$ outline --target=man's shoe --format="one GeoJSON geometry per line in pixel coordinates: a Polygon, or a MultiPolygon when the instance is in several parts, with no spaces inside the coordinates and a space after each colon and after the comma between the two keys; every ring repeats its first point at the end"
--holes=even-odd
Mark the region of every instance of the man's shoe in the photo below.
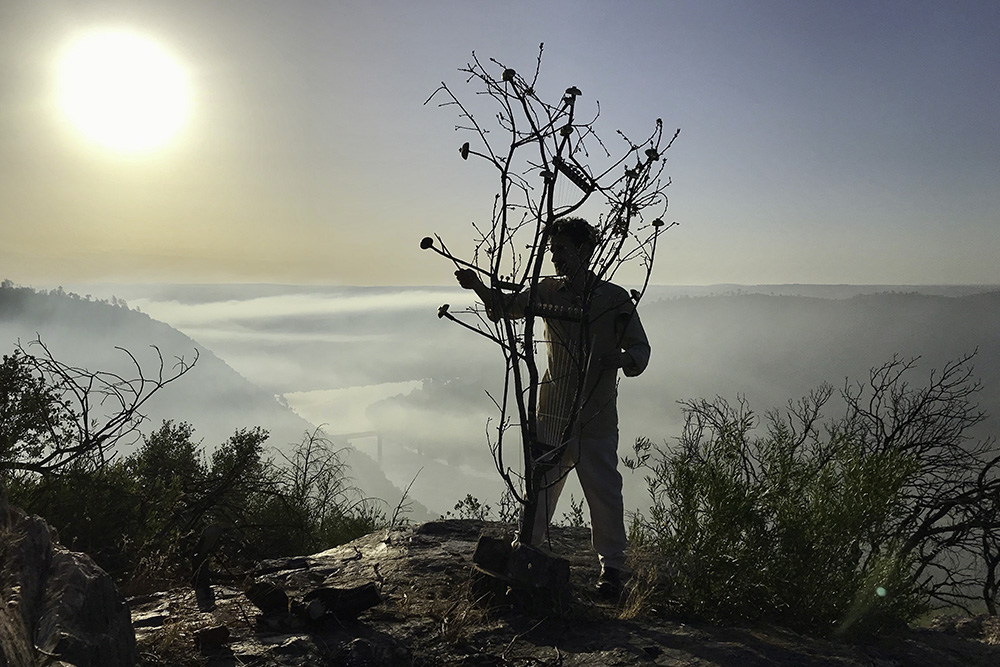
{"type": "Polygon", "coordinates": [[[614,599],[621,596],[626,578],[625,574],[620,569],[610,568],[604,568],[597,581],[596,588],[599,595],[606,599],[614,599]]]}

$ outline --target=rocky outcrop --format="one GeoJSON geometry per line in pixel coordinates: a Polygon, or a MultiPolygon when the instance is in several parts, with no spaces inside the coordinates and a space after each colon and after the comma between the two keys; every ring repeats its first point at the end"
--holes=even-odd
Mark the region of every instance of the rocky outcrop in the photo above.
{"type": "Polygon", "coordinates": [[[69,551],[59,545],[54,532],[41,518],[28,515],[14,508],[0,508],[0,656],[0,667],[29,667],[64,664],[79,667],[132,667],[138,663],[136,644],[128,607],[111,578],[86,555],[69,551]]]}
{"type": "Polygon", "coordinates": [[[263,562],[252,577],[238,586],[214,586],[215,607],[210,611],[200,611],[193,589],[179,589],[132,600],[133,616],[145,667],[188,665],[278,667],[297,665],[394,666],[458,665],[508,667],[534,665],[594,666],[621,665],[686,665],[695,667],[756,665],[853,667],[870,666],[944,667],[1000,664],[1000,626],[992,622],[956,630],[912,629],[865,644],[847,644],[803,636],[778,628],[725,628],[673,617],[641,605],[643,585],[634,586],[635,595],[612,604],[600,599],[593,588],[598,569],[587,529],[553,528],[551,550],[571,563],[568,590],[554,596],[549,589],[513,592],[476,568],[473,559],[481,534],[509,540],[513,526],[451,519],[382,531],[316,555],[263,562]]]}

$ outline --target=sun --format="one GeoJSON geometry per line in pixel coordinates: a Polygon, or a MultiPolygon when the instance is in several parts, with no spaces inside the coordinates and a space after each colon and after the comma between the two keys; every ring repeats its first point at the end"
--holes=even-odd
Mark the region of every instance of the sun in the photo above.
{"type": "Polygon", "coordinates": [[[61,55],[58,67],[58,90],[60,106],[70,121],[88,138],[116,152],[135,153],[158,148],[168,143],[186,123],[190,112],[191,94],[188,77],[177,59],[153,40],[137,33],[124,30],[102,30],[87,33],[75,39],[61,55]]]}

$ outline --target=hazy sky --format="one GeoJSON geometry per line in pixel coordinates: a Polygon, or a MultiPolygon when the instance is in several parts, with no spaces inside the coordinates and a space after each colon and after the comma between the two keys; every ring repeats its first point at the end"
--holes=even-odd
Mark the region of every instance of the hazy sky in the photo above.
{"type": "Polygon", "coordinates": [[[25,285],[86,281],[241,281],[420,285],[449,281],[449,266],[417,248],[420,237],[436,231],[457,248],[472,237],[470,223],[488,220],[494,188],[487,165],[459,159],[454,110],[423,103],[443,80],[468,100],[475,94],[458,71],[474,52],[524,71],[533,69],[539,42],[545,42],[540,91],[554,100],[570,84],[583,90],[582,104],[601,103],[600,134],[613,140],[616,129],[643,136],[657,117],[683,132],[670,155],[670,218],[682,224],[669,232],[653,274],[653,283],[1000,283],[1000,2],[987,1],[583,1],[509,2],[391,0],[287,2],[242,0],[135,2],[8,0],[0,5],[0,274],[25,285]],[[179,66],[190,96],[189,111],[178,133],[159,149],[125,155],[99,145],[78,130],[59,104],[57,63],[71,41],[90,30],[130,29],[155,42],[179,66]]]}

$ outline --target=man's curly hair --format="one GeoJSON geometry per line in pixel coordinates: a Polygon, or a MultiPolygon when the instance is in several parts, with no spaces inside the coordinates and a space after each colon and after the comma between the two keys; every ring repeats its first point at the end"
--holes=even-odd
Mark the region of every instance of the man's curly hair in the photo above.
{"type": "Polygon", "coordinates": [[[550,232],[550,237],[560,234],[567,236],[576,247],[585,249],[585,255],[590,256],[600,243],[600,232],[584,219],[580,217],[567,217],[554,220],[550,232]]]}

